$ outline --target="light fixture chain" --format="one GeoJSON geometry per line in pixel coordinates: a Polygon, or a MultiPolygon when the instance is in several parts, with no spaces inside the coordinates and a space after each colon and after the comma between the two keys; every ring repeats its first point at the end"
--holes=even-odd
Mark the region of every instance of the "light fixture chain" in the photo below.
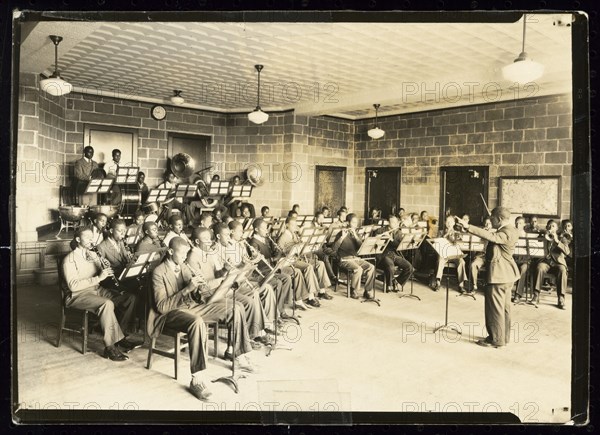
{"type": "Polygon", "coordinates": [[[522,52],[525,52],[525,46],[526,28],[526,24],[527,14],[524,14],[523,21],[523,35],[522,48],[522,52]]]}

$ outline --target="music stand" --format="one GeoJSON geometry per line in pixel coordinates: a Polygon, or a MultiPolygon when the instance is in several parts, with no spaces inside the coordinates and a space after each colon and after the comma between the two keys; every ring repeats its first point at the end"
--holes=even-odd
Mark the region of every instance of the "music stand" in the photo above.
{"type": "Polygon", "coordinates": [[[227,195],[229,191],[230,182],[228,181],[212,181],[209,186],[209,196],[227,195]]]}
{"type": "MultiPolygon", "coordinates": [[[[427,241],[440,256],[440,261],[446,261],[450,259],[462,258],[464,255],[458,246],[452,244],[445,238],[438,238],[434,239],[428,239],[427,241]]],[[[445,314],[445,320],[444,324],[434,329],[434,333],[435,333],[443,329],[449,329],[455,331],[460,335],[463,333],[455,327],[448,324],[449,294],[449,275],[446,275],[446,291],[445,314]]]]}
{"type": "Polygon", "coordinates": [[[319,250],[326,240],[326,235],[322,232],[318,234],[309,235],[307,240],[302,247],[300,254],[304,256],[314,253],[319,250]]]}
{"type": "Polygon", "coordinates": [[[148,197],[147,202],[151,203],[154,202],[154,203],[159,202],[164,202],[167,198],[171,189],[167,188],[154,188],[149,192],[149,196],[148,197]]]}
{"type": "Polygon", "coordinates": [[[324,217],[323,220],[322,225],[327,226],[331,225],[333,222],[333,217],[324,217]]]}
{"type": "Polygon", "coordinates": [[[252,225],[255,219],[256,218],[247,218],[241,223],[243,223],[243,227],[244,231],[246,231],[251,230],[252,232],[253,227],[252,225]]]}
{"type": "Polygon", "coordinates": [[[130,278],[137,278],[153,270],[161,262],[166,251],[158,249],[157,250],[141,254],[132,262],[126,266],[119,277],[119,281],[130,278]]]}
{"type": "Polygon", "coordinates": [[[343,228],[341,227],[336,228],[330,229],[327,239],[327,243],[330,244],[332,244],[338,234],[339,233],[340,233],[343,228]]]}
{"type": "MultiPolygon", "coordinates": [[[[384,253],[386,248],[390,241],[390,238],[384,238],[376,236],[371,237],[367,237],[362,243],[357,253],[357,256],[362,257],[374,257],[380,255],[384,253]]],[[[373,287],[373,298],[364,299],[360,302],[373,302],[380,306],[380,300],[375,297],[375,287],[373,287]]]]}
{"type": "MultiPolygon", "coordinates": [[[[245,184],[247,185],[233,185],[231,193],[231,197],[246,198],[252,197],[251,196],[253,189],[253,185],[249,185],[245,184]]],[[[212,187],[212,182],[211,185],[212,187]]]]}
{"type": "Polygon", "coordinates": [[[178,184],[176,187],[175,193],[175,197],[178,198],[194,198],[196,195],[198,188],[196,184],[178,184]]]}
{"type": "Polygon", "coordinates": [[[525,250],[525,255],[527,259],[528,267],[526,275],[526,288],[525,303],[538,309],[538,305],[532,302],[533,300],[534,290],[532,285],[531,287],[531,259],[541,259],[545,257],[545,244],[544,239],[540,239],[538,234],[528,233],[524,239],[526,247],[525,250]],[[527,290],[531,289],[531,299],[527,300],[527,290]]]}
{"type": "Polygon", "coordinates": [[[116,174],[115,183],[120,184],[135,184],[137,181],[137,176],[141,167],[137,167],[123,166],[118,166],[116,174]]]}
{"type": "Polygon", "coordinates": [[[280,235],[284,227],[285,220],[283,219],[274,219],[271,225],[270,232],[271,236],[276,238],[280,235]]]}
{"type": "Polygon", "coordinates": [[[109,192],[113,185],[115,180],[114,178],[105,178],[101,179],[91,179],[88,183],[84,192],[86,194],[104,194],[109,192]]]}
{"type": "Polygon", "coordinates": [[[232,367],[230,376],[225,376],[212,380],[213,383],[218,382],[222,382],[231,384],[236,394],[240,391],[239,390],[237,379],[245,377],[244,375],[236,375],[235,371],[236,359],[236,347],[237,341],[235,324],[236,312],[236,293],[239,286],[239,282],[246,277],[248,271],[242,270],[236,274],[237,276],[235,282],[230,286],[233,291],[232,298],[232,319],[231,323],[232,337],[232,367]]]}
{"type": "Polygon", "coordinates": [[[402,291],[399,295],[400,298],[405,297],[416,298],[414,299],[421,300],[419,296],[413,293],[413,288],[414,284],[412,278],[415,270],[414,263],[414,258],[416,250],[419,249],[426,236],[426,232],[407,232],[401,231],[402,237],[396,251],[400,253],[402,251],[411,251],[411,259],[410,263],[412,267],[411,273],[408,279],[410,280],[410,293],[404,293],[404,288],[402,285],[402,291]]]}
{"type": "Polygon", "coordinates": [[[128,228],[127,231],[125,238],[125,244],[131,247],[136,245],[140,239],[141,237],[141,226],[136,227],[138,228],[128,228]]]}

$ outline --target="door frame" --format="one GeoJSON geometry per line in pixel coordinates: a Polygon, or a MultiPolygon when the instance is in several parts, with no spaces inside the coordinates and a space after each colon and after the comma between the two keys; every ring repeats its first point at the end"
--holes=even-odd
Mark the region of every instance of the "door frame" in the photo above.
{"type": "Polygon", "coordinates": [[[440,191],[439,206],[440,216],[438,216],[438,225],[440,229],[443,229],[445,225],[445,216],[446,208],[445,210],[446,180],[447,172],[457,172],[460,170],[469,170],[467,169],[481,170],[484,174],[485,180],[483,190],[483,196],[486,204],[489,204],[489,166],[467,165],[469,166],[444,166],[440,167],[440,191]]]}
{"type": "MultiPolygon", "coordinates": [[[[315,165],[315,171],[314,186],[315,190],[314,197],[314,207],[315,213],[320,205],[318,202],[318,196],[317,192],[318,184],[318,179],[319,171],[329,171],[342,172],[343,176],[342,188],[343,190],[343,205],[347,204],[346,203],[346,191],[347,171],[347,167],[343,166],[321,165],[315,165]]],[[[337,211],[331,210],[332,214],[337,211]]]]}
{"type": "MultiPolygon", "coordinates": [[[[131,128],[108,125],[100,124],[88,123],[84,123],[84,139],[83,144],[84,148],[90,145],[91,131],[95,130],[113,132],[132,134],[132,142],[133,146],[131,159],[133,164],[139,166],[138,159],[139,137],[139,133],[137,128],[131,128]]],[[[110,160],[106,162],[104,162],[105,164],[110,163],[110,160]]],[[[109,158],[112,156],[108,156],[109,158]]]]}
{"type": "Polygon", "coordinates": [[[193,140],[198,139],[207,139],[207,148],[208,164],[212,164],[212,136],[207,135],[203,134],[195,134],[175,132],[168,132],[167,137],[168,141],[167,152],[167,158],[170,159],[173,157],[173,138],[180,138],[193,140]]]}
{"type": "MultiPolygon", "coordinates": [[[[397,189],[398,193],[397,202],[398,209],[402,208],[401,207],[401,190],[402,168],[401,166],[388,166],[384,167],[365,167],[365,191],[364,214],[364,218],[367,219],[369,218],[370,199],[369,186],[370,185],[369,181],[370,177],[369,178],[370,171],[394,172],[398,172],[397,183],[397,189]]],[[[382,209],[382,213],[384,212],[382,209]]]]}

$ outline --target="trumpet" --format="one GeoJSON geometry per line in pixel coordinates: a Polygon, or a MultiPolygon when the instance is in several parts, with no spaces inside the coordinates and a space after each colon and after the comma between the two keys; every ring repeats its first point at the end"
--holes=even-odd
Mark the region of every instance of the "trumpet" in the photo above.
{"type": "Polygon", "coordinates": [[[545,239],[550,242],[558,242],[558,237],[556,233],[545,232],[544,235],[545,239]]]}
{"type": "MultiPolygon", "coordinates": [[[[97,246],[94,245],[89,248],[89,250],[95,253],[98,257],[103,270],[107,269],[112,267],[110,263],[106,258],[102,256],[97,247],[97,246]]],[[[119,283],[117,277],[113,274],[111,278],[115,287],[117,288],[119,287],[119,283]]]]}
{"type": "Polygon", "coordinates": [[[196,290],[190,294],[191,299],[198,304],[203,303],[202,298],[203,293],[210,289],[207,282],[203,276],[201,272],[197,271],[190,265],[188,261],[183,261],[190,270],[191,274],[193,278],[200,277],[200,283],[196,290]]]}

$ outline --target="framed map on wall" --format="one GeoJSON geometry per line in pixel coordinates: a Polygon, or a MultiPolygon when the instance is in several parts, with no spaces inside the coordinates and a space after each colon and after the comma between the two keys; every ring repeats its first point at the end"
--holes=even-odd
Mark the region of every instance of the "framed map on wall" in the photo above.
{"type": "Polygon", "coordinates": [[[499,204],[504,207],[508,208],[512,214],[529,215],[535,215],[541,217],[556,218],[560,218],[561,194],[561,176],[524,176],[522,177],[500,177],[499,192],[499,204]]]}

